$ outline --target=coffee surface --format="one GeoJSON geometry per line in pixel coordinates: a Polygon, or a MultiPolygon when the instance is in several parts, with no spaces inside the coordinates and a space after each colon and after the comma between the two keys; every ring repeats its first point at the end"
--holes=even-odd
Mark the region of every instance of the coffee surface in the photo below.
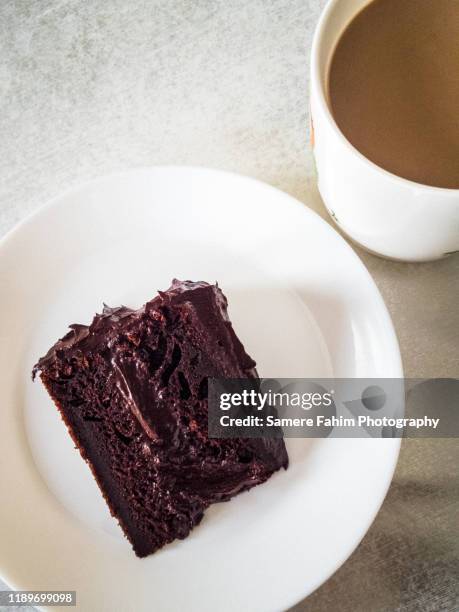
{"type": "Polygon", "coordinates": [[[439,187],[459,188],[459,0],[373,0],[350,23],[339,40],[331,62],[329,77],[329,99],[333,116],[343,134],[362,154],[379,166],[397,175],[416,182],[439,187]]]}

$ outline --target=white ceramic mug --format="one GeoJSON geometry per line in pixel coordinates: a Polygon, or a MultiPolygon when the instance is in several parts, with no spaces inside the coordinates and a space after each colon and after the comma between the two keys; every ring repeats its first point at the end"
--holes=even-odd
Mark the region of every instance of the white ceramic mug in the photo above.
{"type": "Polygon", "coordinates": [[[332,55],[339,38],[354,16],[367,4],[370,0],[330,0],[323,11],[314,35],[311,60],[311,124],[313,148],[318,176],[318,188],[330,215],[345,234],[369,251],[390,258],[407,261],[426,261],[440,258],[459,250],[459,189],[448,189],[422,185],[394,175],[379,167],[359,153],[342,134],[331,114],[328,97],[328,71],[332,55]]]}

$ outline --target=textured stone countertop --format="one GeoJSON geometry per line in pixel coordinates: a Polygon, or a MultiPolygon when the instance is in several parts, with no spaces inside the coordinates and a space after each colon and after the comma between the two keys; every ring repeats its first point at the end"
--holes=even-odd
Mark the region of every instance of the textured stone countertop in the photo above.
{"type": "MultiPolygon", "coordinates": [[[[4,0],[0,5],[0,178],[0,237],[33,210],[64,189],[96,176],[130,167],[157,164],[188,164],[218,167],[253,176],[288,192],[327,218],[317,191],[308,139],[308,83],[309,51],[314,27],[325,0],[109,0],[40,0],[4,0]]],[[[294,608],[296,612],[431,611],[458,609],[458,440],[442,441],[404,440],[396,476],[378,517],[354,554],[328,582],[294,608]]],[[[390,311],[399,337],[406,376],[418,377],[459,377],[459,256],[428,264],[403,264],[382,260],[357,249],[380,289],[390,311]]]]}

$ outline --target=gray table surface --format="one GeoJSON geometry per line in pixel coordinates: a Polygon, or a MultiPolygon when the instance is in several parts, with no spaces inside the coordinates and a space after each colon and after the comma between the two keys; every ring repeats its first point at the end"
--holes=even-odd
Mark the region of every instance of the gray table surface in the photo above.
{"type": "MultiPolygon", "coordinates": [[[[325,0],[90,0],[2,0],[0,7],[0,236],[48,199],[71,186],[98,175],[130,167],[157,164],[190,164],[217,167],[251,175],[278,187],[298,198],[327,219],[326,213],[317,192],[308,140],[308,63],[312,33],[325,0]]],[[[295,612],[350,611],[434,611],[459,609],[458,582],[459,569],[458,534],[459,492],[457,477],[458,441],[405,440],[394,481],[378,517],[354,554],[330,580],[294,608],[295,612]]],[[[356,249],[380,288],[393,319],[401,347],[407,377],[459,376],[459,257],[419,265],[388,262],[356,249]]]]}

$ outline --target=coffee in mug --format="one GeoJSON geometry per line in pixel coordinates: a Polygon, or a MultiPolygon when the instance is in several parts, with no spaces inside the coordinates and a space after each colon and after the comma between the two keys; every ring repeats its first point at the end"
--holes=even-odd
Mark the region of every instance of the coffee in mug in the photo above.
{"type": "Polygon", "coordinates": [[[328,82],[328,94],[332,114],[339,128],[350,143],[368,159],[380,167],[396,175],[424,185],[455,189],[459,189],[459,0],[374,0],[358,13],[347,26],[338,41],[331,60],[328,82]]]}

